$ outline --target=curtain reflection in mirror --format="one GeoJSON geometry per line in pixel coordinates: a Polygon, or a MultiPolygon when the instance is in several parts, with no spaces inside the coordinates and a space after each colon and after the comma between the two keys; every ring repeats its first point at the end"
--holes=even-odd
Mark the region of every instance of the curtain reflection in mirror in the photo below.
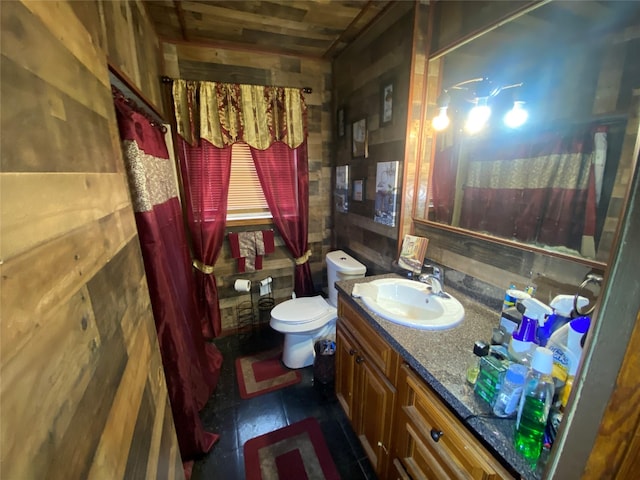
{"type": "Polygon", "coordinates": [[[548,246],[589,257],[595,257],[596,212],[598,195],[596,185],[601,185],[606,155],[606,126],[569,129],[545,133],[531,134],[495,135],[479,138],[454,139],[456,134],[438,135],[432,181],[433,201],[430,214],[434,221],[514,240],[548,246]]]}

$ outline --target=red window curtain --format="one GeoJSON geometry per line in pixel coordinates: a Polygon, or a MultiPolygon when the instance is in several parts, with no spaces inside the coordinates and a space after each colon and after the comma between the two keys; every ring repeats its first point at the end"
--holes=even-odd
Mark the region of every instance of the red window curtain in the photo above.
{"type": "Polygon", "coordinates": [[[261,184],[275,224],[287,247],[296,261],[294,276],[294,290],[297,296],[309,296],[315,293],[308,259],[310,254],[307,237],[308,229],[308,168],[307,147],[306,139],[298,148],[292,148],[281,142],[275,142],[267,150],[259,150],[251,147],[251,152],[261,184]]]}
{"type": "Polygon", "coordinates": [[[213,269],[223,243],[226,221],[228,191],[231,166],[231,146],[217,148],[205,140],[201,140],[194,147],[178,136],[180,163],[187,205],[187,218],[192,239],[198,303],[201,311],[202,332],[206,338],[217,337],[221,331],[221,323],[217,285],[213,269]]]}
{"type": "MultiPolygon", "coordinates": [[[[203,210],[190,212],[190,224],[195,243],[201,243],[194,253],[203,256],[193,263],[199,270],[211,273],[222,241],[226,212],[232,143],[243,142],[250,146],[260,181],[279,232],[295,260],[295,291],[297,295],[311,295],[314,291],[308,260],[310,253],[307,240],[308,222],[308,174],[306,141],[307,133],[307,109],[301,89],[280,87],[189,81],[177,79],[173,83],[174,112],[184,158],[182,162],[183,181],[193,183],[186,190],[202,189],[200,197],[206,201],[206,197],[213,196],[209,207],[200,206],[201,201],[191,198],[188,208],[203,210]],[[193,169],[203,172],[204,183],[198,188],[193,169]],[[278,160],[283,156],[290,160],[284,164],[278,160]],[[200,156],[209,157],[209,160],[195,160],[200,156]],[[217,169],[214,173],[204,172],[210,169],[217,169]],[[205,166],[200,168],[198,162],[205,166]]],[[[217,336],[220,327],[214,276],[210,274],[208,279],[201,278],[201,296],[205,294],[212,325],[204,325],[217,336]]]]}
{"type": "Polygon", "coordinates": [[[217,385],[223,356],[215,346],[204,342],[198,318],[193,277],[173,171],[162,132],[144,116],[131,108],[131,102],[114,90],[117,115],[141,248],[172,412],[183,462],[210,450],[219,436],[204,430],[199,414],[217,385]]]}

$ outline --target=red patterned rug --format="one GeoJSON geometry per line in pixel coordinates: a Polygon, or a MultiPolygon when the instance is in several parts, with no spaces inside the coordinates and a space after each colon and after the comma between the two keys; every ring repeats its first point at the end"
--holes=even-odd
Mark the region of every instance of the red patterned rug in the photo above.
{"type": "Polygon", "coordinates": [[[275,349],[249,356],[236,358],[236,370],[241,398],[245,399],[250,398],[298,383],[301,379],[301,375],[298,371],[285,368],[281,361],[282,352],[281,349],[275,349]]]}
{"type": "Polygon", "coordinates": [[[324,438],[319,424],[315,418],[308,418],[299,422],[249,440],[244,445],[244,455],[246,480],[339,480],[340,476],[332,459],[324,438]]]}

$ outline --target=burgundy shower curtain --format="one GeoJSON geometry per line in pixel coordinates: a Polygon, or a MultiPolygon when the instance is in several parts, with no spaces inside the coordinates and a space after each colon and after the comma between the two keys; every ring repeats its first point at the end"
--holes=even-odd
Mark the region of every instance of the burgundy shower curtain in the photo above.
{"type": "Polygon", "coordinates": [[[545,133],[525,142],[515,137],[511,140],[487,141],[480,142],[469,150],[474,154],[469,156],[460,219],[460,227],[490,233],[504,237],[551,246],[561,246],[580,251],[587,237],[593,237],[595,230],[595,182],[592,163],[593,143],[593,132],[589,130],[558,133],[545,133]]]}
{"type": "Polygon", "coordinates": [[[144,264],[171,406],[182,458],[185,461],[210,450],[219,435],[205,431],[198,415],[217,385],[222,363],[222,355],[214,345],[205,343],[201,333],[196,305],[193,279],[173,171],[162,132],[143,115],[132,108],[132,103],[114,91],[118,120],[144,264]]]}
{"type": "Polygon", "coordinates": [[[294,272],[294,291],[297,296],[309,296],[315,293],[311,272],[308,260],[310,253],[308,249],[308,170],[307,145],[306,140],[296,148],[292,148],[281,142],[274,142],[267,150],[261,150],[251,147],[251,151],[262,188],[275,224],[287,247],[296,260],[296,264],[294,272]]]}

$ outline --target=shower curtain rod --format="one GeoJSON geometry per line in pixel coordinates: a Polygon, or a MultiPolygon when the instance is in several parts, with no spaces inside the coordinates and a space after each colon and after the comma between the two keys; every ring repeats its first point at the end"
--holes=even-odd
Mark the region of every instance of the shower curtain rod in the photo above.
{"type": "Polygon", "coordinates": [[[164,120],[160,117],[143,102],[141,103],[139,98],[134,95],[129,95],[118,87],[112,84],[111,86],[112,94],[114,101],[120,100],[126,104],[130,108],[145,117],[149,121],[152,126],[159,129],[162,133],[166,133],[167,129],[164,124],[164,120]]]}
{"type": "MultiPolygon", "coordinates": [[[[314,91],[311,87],[281,87],[284,88],[296,88],[301,89],[303,93],[310,94],[314,91]]],[[[172,82],[177,79],[172,78],[167,76],[162,76],[161,78],[162,82],[167,84],[172,82]]],[[[203,81],[201,80],[192,80],[184,79],[182,80],[189,81],[203,81]]],[[[261,86],[265,86],[263,85],[258,85],[261,86]]]]}
{"type": "Polygon", "coordinates": [[[129,98],[134,98],[141,103],[154,114],[161,123],[166,123],[164,115],[155,105],[152,101],[147,98],[144,94],[135,84],[130,78],[109,61],[108,64],[110,84],[114,85],[129,98]]]}

